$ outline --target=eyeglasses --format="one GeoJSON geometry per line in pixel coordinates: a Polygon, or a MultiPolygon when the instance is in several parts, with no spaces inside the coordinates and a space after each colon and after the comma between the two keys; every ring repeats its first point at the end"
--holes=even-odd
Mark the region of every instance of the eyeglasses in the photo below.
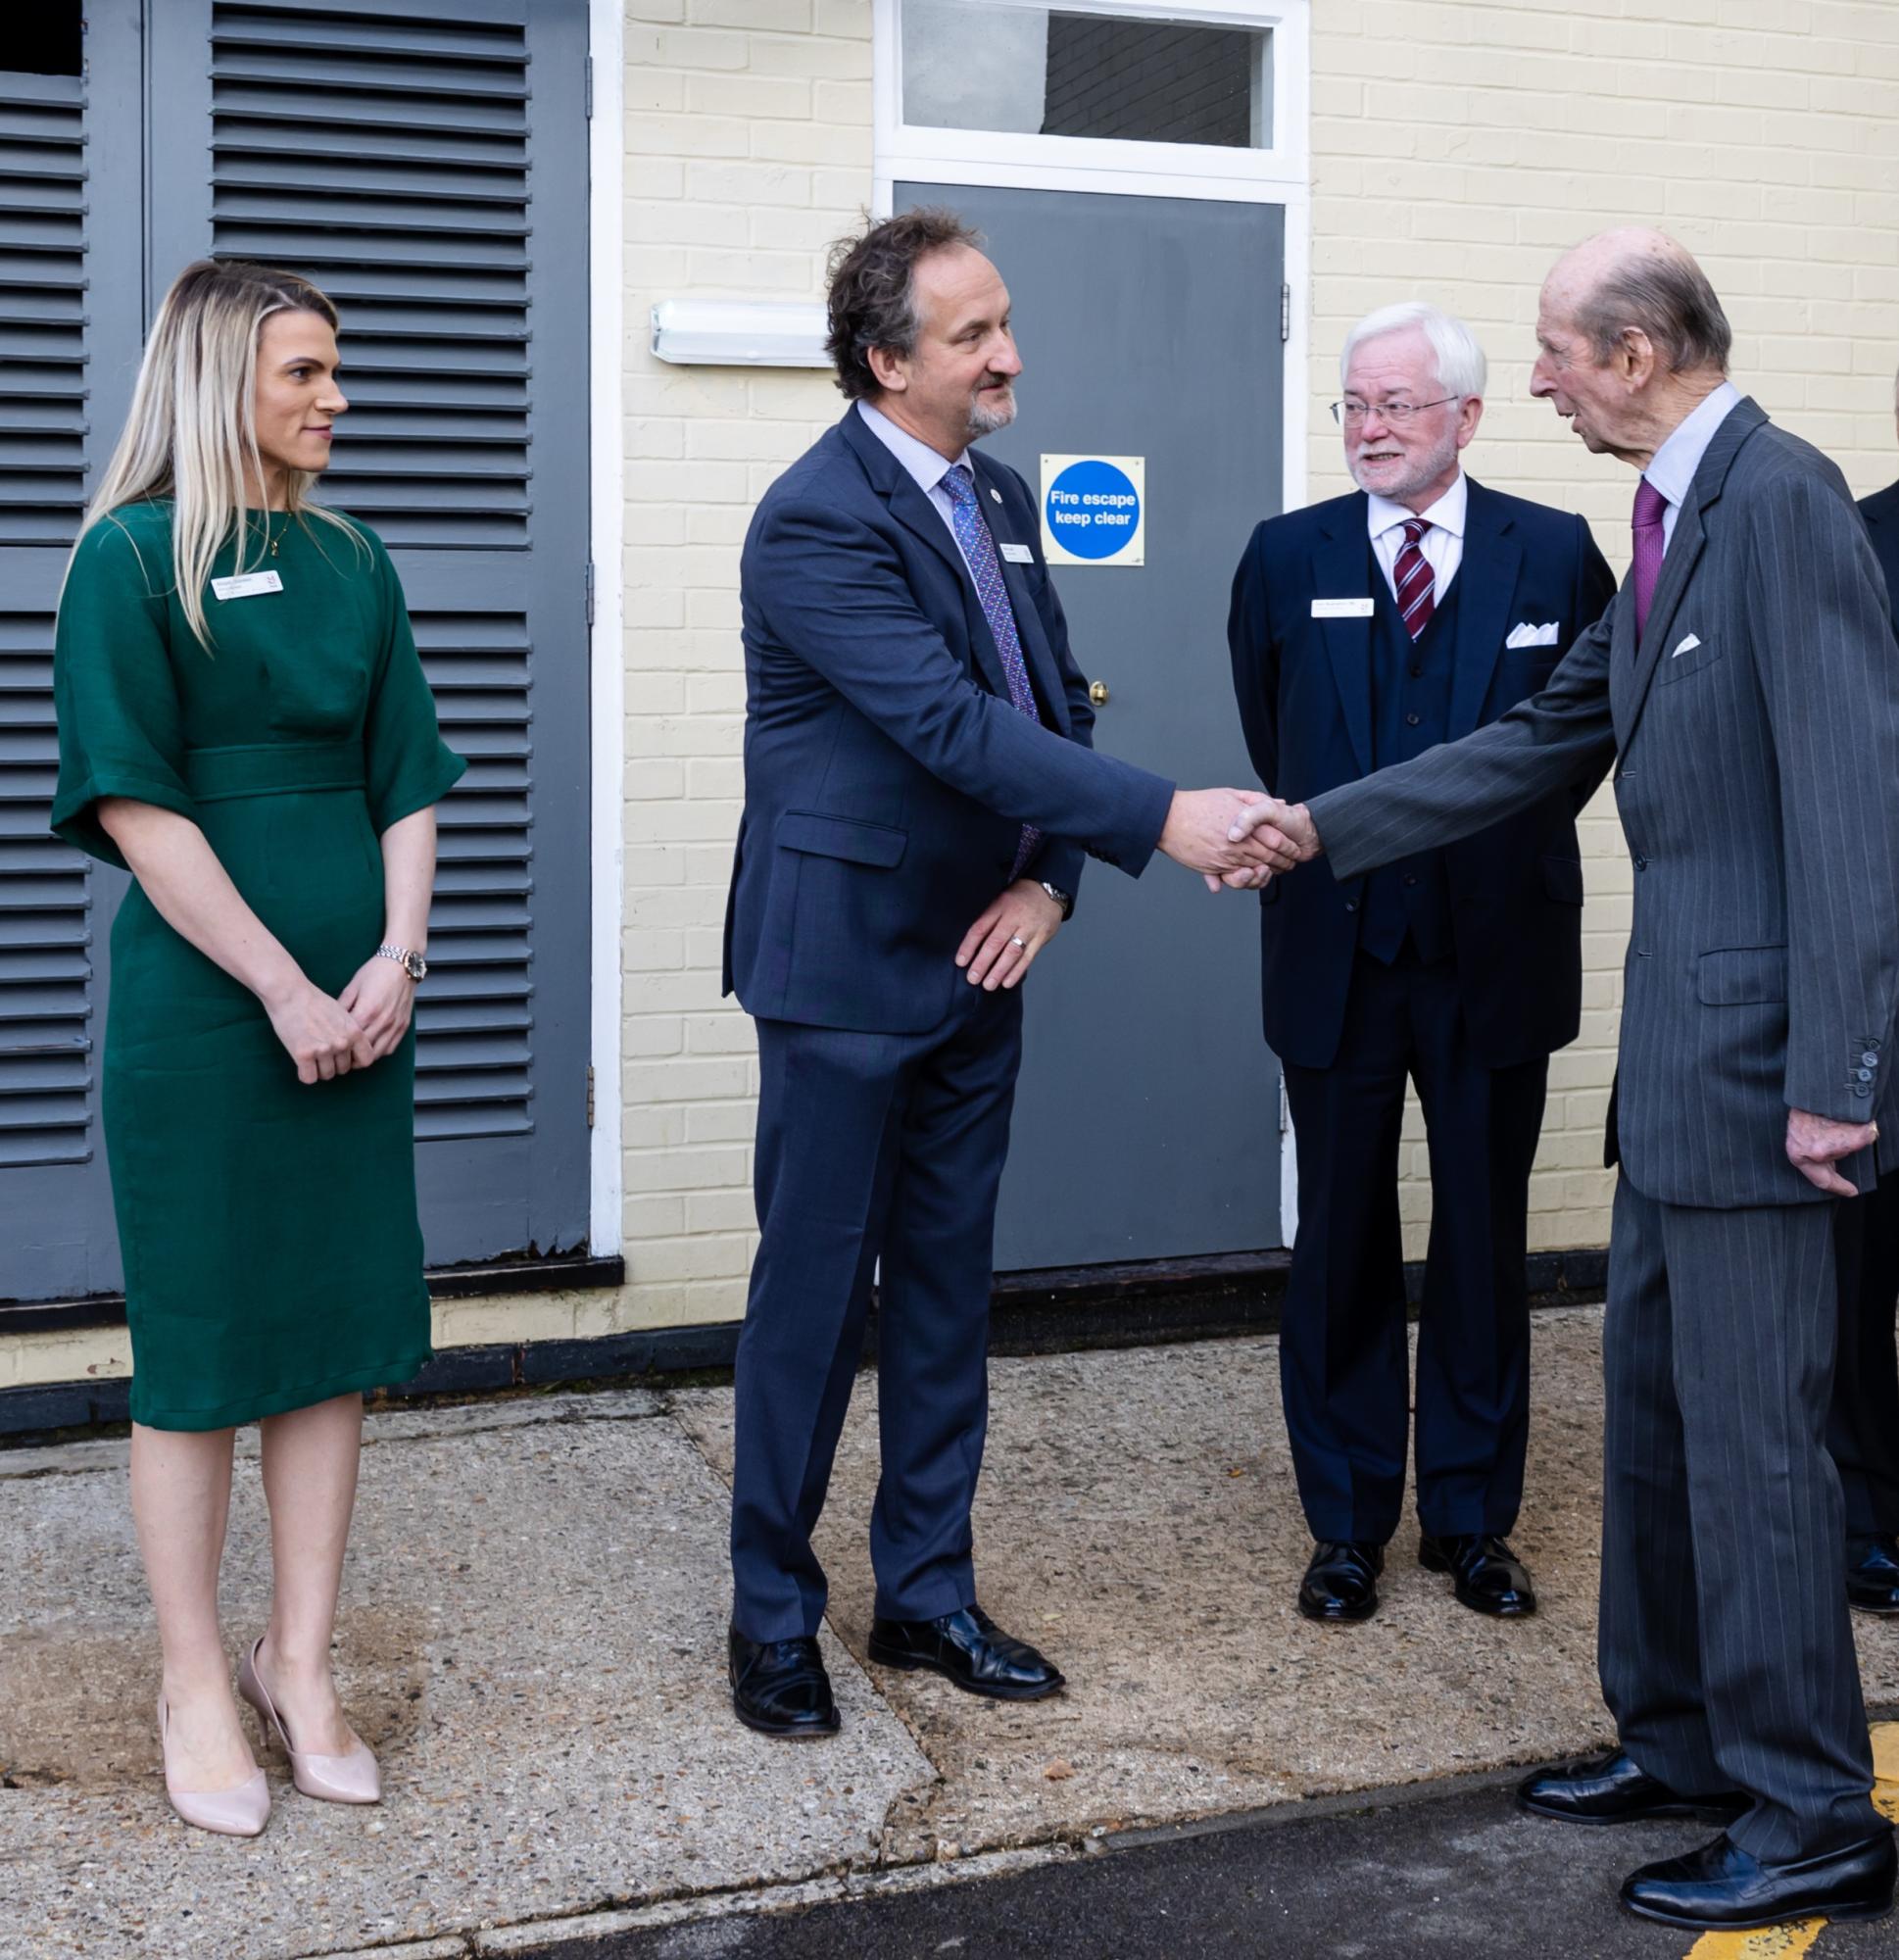
{"type": "Polygon", "coordinates": [[[1332,403],[1329,408],[1336,422],[1348,427],[1362,424],[1368,415],[1375,411],[1383,421],[1391,426],[1400,427],[1425,409],[1462,400],[1462,396],[1450,396],[1420,404],[1398,401],[1370,404],[1348,399],[1332,403]]]}

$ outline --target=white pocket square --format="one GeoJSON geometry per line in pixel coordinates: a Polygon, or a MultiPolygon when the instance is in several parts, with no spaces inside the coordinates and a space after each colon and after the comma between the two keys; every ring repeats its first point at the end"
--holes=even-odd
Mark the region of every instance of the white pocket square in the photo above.
{"type": "Polygon", "coordinates": [[[1698,647],[1702,644],[1697,635],[1690,633],[1682,639],[1671,655],[1671,659],[1679,658],[1698,647]]]}
{"type": "Polygon", "coordinates": [[[1505,643],[1508,650],[1558,645],[1559,622],[1553,621],[1538,625],[1524,621],[1512,628],[1505,643]]]}

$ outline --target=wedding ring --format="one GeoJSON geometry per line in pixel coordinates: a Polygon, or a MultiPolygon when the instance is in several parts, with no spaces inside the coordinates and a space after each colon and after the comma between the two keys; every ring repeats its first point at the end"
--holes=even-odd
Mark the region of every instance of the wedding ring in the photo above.
{"type": "Polygon", "coordinates": [[[1024,939],[1017,935],[1012,935],[1008,943],[1019,949],[1026,950],[1026,943],[1024,939]]]}

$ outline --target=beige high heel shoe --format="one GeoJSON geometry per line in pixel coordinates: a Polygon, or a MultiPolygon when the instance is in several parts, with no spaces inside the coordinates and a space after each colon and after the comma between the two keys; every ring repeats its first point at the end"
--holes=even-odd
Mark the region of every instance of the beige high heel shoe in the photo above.
{"type": "Polygon", "coordinates": [[[378,1803],[381,1795],[377,1759],[359,1737],[350,1752],[336,1757],[299,1751],[294,1745],[255,1665],[264,1641],[260,1636],[241,1661],[237,1682],[238,1690],[275,1734],[291,1763],[295,1788],[305,1794],[325,1801],[355,1804],[378,1803]]]}
{"type": "Polygon", "coordinates": [[[185,1791],[173,1785],[169,1757],[169,1708],[163,1693],[155,1704],[168,1797],[176,1814],[189,1825],[219,1835],[254,1837],[262,1833],[270,1815],[271,1803],[268,1783],[262,1768],[256,1770],[246,1782],[229,1789],[215,1791],[185,1791]]]}

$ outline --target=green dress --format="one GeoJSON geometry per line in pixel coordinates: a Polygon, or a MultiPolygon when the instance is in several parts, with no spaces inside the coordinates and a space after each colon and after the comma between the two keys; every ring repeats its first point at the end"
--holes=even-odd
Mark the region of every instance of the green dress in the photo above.
{"type": "MultiPolygon", "coordinates": [[[[414,1025],[398,1051],[366,1069],[304,1087],[256,996],[176,934],[134,883],[114,921],[102,1113],[125,1278],[134,1421],[166,1430],[212,1430],[414,1376],[431,1352],[413,1147],[414,1025]]],[[[54,665],[61,764],[51,825],[69,843],[115,865],[125,861],[98,821],[97,800],[122,796],[175,811],[197,822],[244,899],[318,988],[337,995],[381,940],[385,920],[380,832],[440,799],[466,766],[443,745],[396,573],[379,540],[307,517],[255,514],[248,562],[279,575],[281,590],[220,600],[206,592],[211,646],[194,637],[172,588],[170,503],[129,504],[94,525],[78,545],[60,606],[54,665]]],[[[225,545],[213,576],[230,573],[235,546],[225,545]]]]}

